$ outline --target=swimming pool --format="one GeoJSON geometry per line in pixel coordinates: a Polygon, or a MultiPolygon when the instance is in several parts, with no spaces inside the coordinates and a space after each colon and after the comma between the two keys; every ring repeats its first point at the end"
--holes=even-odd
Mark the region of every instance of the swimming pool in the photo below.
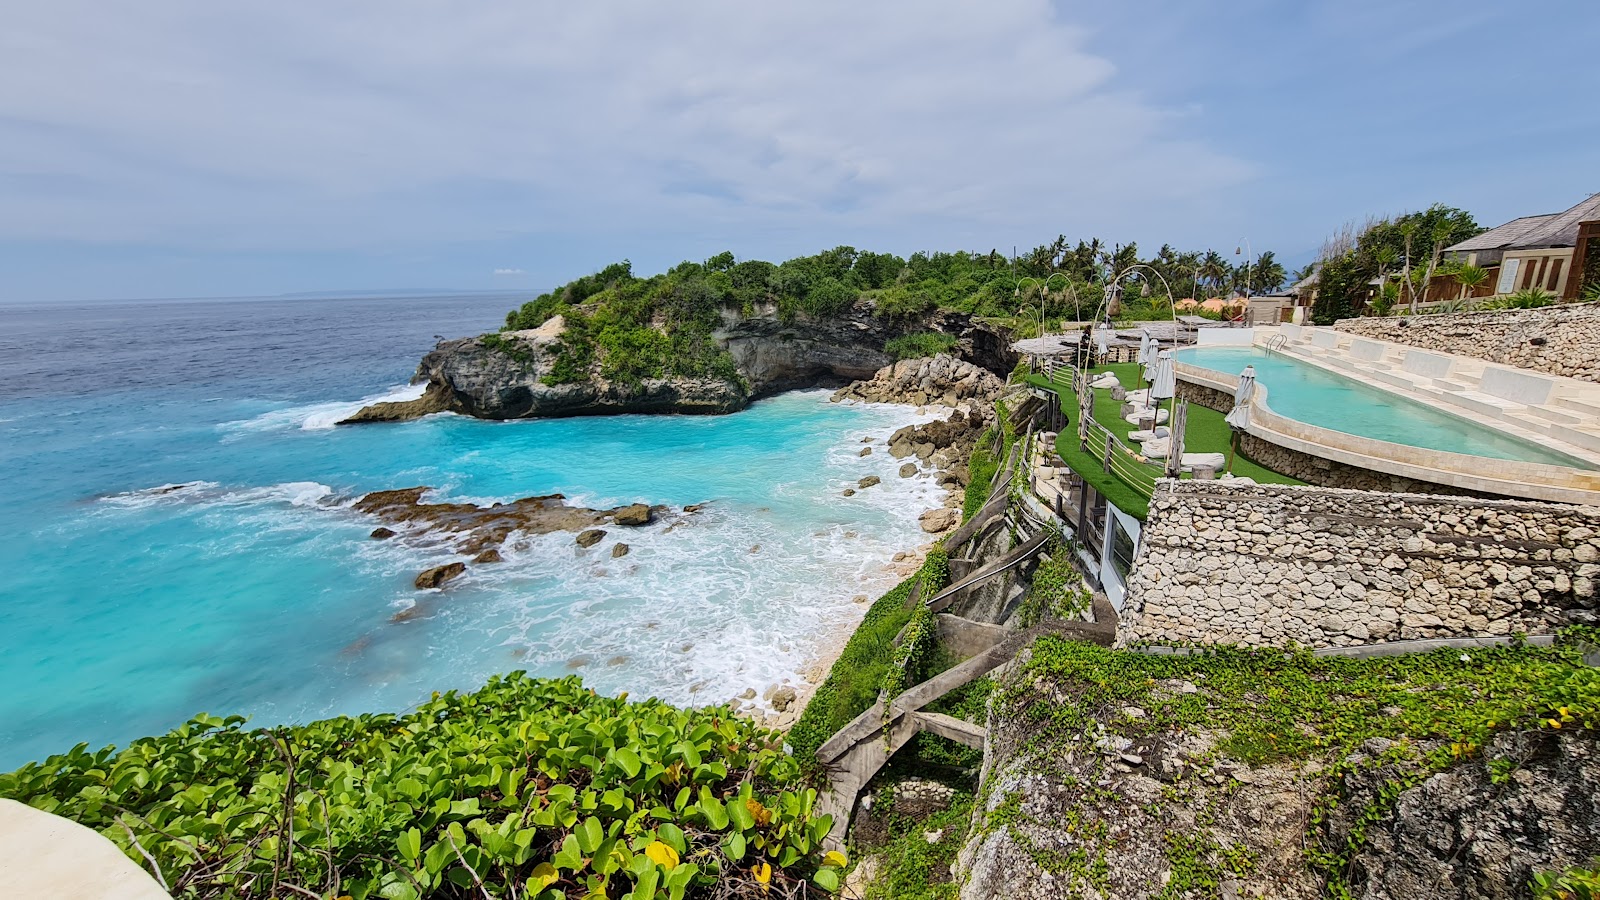
{"type": "Polygon", "coordinates": [[[1536,444],[1494,430],[1395,393],[1375,388],[1278,354],[1251,347],[1199,347],[1174,351],[1175,360],[1222,373],[1235,380],[1246,365],[1254,365],[1258,382],[1267,389],[1267,406],[1275,413],[1313,425],[1377,440],[1460,454],[1584,469],[1593,468],[1584,462],[1536,444]]]}

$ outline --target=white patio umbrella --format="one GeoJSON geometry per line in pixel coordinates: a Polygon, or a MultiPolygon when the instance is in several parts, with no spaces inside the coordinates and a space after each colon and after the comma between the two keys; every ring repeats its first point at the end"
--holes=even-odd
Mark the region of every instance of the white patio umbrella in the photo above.
{"type": "Polygon", "coordinates": [[[1256,375],[1253,364],[1245,368],[1241,374],[1234,395],[1235,403],[1231,411],[1226,415],[1226,423],[1237,430],[1247,428],[1249,420],[1249,406],[1256,389],[1256,375]]]}
{"type": "Polygon", "coordinates": [[[1150,333],[1148,329],[1140,328],[1140,346],[1137,361],[1143,368],[1143,380],[1148,381],[1152,380],[1153,371],[1159,346],[1150,333]]]}
{"type": "Polygon", "coordinates": [[[1227,470],[1230,474],[1233,458],[1236,452],[1239,432],[1246,430],[1249,424],[1251,402],[1256,389],[1256,375],[1253,365],[1246,367],[1241,374],[1235,392],[1235,404],[1224,419],[1232,431],[1229,452],[1227,470]]]}
{"type": "Polygon", "coordinates": [[[1170,351],[1162,350],[1157,355],[1155,367],[1151,380],[1150,398],[1157,401],[1158,410],[1160,400],[1172,398],[1175,394],[1176,378],[1173,359],[1170,351]]]}
{"type": "Polygon", "coordinates": [[[1103,356],[1108,352],[1108,342],[1112,331],[1109,325],[1102,323],[1095,328],[1094,333],[1094,340],[1097,351],[1103,356]]]}

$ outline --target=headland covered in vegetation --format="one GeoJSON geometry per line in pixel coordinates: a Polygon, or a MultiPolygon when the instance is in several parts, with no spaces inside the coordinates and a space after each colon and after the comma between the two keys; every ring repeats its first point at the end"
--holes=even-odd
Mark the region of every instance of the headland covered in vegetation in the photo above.
{"type": "Polygon", "coordinates": [[[1194,300],[1278,288],[1287,275],[1270,251],[1227,258],[1217,251],[1180,252],[1167,245],[1146,259],[1134,244],[1109,247],[1098,239],[1072,244],[1060,237],[1014,260],[994,251],[915,253],[908,258],[844,246],[777,264],[720,253],[702,262],[684,262],[663,273],[640,277],[625,260],[573,281],[513,309],[499,332],[445,341],[423,359],[415,378],[428,386],[420,400],[370,405],[347,422],[396,421],[445,410],[491,419],[629,412],[724,413],[744,408],[751,400],[787,389],[863,379],[894,360],[951,351],[1001,373],[1015,363],[1007,348],[1013,339],[1038,333],[1041,324],[1109,316],[1119,320],[1170,319],[1176,310],[1216,318],[1224,313],[1194,300]]]}

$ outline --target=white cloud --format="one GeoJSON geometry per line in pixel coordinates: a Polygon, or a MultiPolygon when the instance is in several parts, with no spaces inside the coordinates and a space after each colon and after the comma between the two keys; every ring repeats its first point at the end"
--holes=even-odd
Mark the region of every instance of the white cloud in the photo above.
{"type": "Polygon", "coordinates": [[[1044,230],[1074,226],[1110,233],[1177,205],[1207,202],[1252,173],[1246,162],[1182,137],[1182,112],[1118,88],[1115,68],[1044,0],[753,3],[724,0],[563,4],[515,0],[445,6],[416,0],[362,0],[333,4],[158,0],[130,5],[60,0],[12,8],[0,49],[0,238],[148,241],[241,249],[381,246],[387,243],[490,240],[523,233],[772,229],[1044,230]]]}
{"type": "Polygon", "coordinates": [[[496,276],[517,276],[525,274],[524,270],[519,268],[497,268],[493,270],[492,274],[496,276]]]}

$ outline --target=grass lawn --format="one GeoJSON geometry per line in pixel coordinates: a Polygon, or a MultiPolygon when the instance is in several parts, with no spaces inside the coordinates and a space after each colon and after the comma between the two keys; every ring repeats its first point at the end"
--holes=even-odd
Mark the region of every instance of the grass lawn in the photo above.
{"type": "MultiPolygon", "coordinates": [[[[1115,476],[1104,472],[1100,454],[1079,449],[1075,424],[1058,436],[1057,449],[1060,456],[1088,483],[1120,509],[1142,520],[1147,514],[1147,498],[1115,476]]],[[[1190,403],[1184,443],[1185,452],[1228,452],[1231,434],[1223,413],[1190,403]]],[[[1120,413],[1123,402],[1112,399],[1110,391],[1095,391],[1093,412],[1096,420],[1118,439],[1129,444],[1126,436],[1137,428],[1123,420],[1120,413]]],[[[1261,483],[1300,485],[1305,482],[1268,470],[1241,454],[1234,454],[1232,473],[1237,476],[1247,476],[1261,483]]],[[[1134,362],[1100,366],[1091,371],[1095,375],[1108,371],[1114,373],[1122,384],[1131,390],[1143,385],[1139,381],[1140,366],[1134,362]]],[[[1043,376],[1029,375],[1028,381],[1039,386],[1055,388],[1061,398],[1062,409],[1074,423],[1078,412],[1076,397],[1068,385],[1051,385],[1043,376]]]]}

